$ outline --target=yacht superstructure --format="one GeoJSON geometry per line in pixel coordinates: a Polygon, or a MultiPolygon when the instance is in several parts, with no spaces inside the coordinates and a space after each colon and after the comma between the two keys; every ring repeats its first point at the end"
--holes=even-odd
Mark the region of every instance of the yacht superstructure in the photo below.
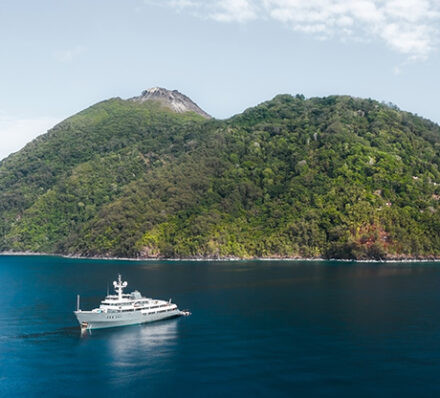
{"type": "Polygon", "coordinates": [[[96,329],[146,323],[189,314],[188,312],[180,311],[176,304],[172,303],[171,300],[167,301],[143,297],[140,292],[136,290],[128,294],[124,294],[123,291],[127,286],[127,282],[123,282],[119,273],[118,280],[113,282],[113,284],[116,294],[112,295],[107,295],[98,308],[87,311],[79,309],[79,295],[78,298],[77,309],[74,313],[82,328],[89,329],[96,329]]]}

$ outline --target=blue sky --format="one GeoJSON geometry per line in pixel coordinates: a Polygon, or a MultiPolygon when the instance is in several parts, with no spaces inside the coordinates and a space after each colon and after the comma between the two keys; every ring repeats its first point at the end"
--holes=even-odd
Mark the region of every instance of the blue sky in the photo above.
{"type": "Polygon", "coordinates": [[[440,64],[440,1],[436,0],[95,0],[41,0],[37,1],[3,0],[0,4],[0,47],[2,55],[0,65],[0,159],[21,148],[24,144],[65,118],[97,102],[110,97],[131,97],[152,86],[160,86],[181,91],[190,97],[209,113],[218,118],[229,117],[280,93],[303,94],[307,97],[346,94],[394,103],[403,109],[439,122],[440,64]]]}

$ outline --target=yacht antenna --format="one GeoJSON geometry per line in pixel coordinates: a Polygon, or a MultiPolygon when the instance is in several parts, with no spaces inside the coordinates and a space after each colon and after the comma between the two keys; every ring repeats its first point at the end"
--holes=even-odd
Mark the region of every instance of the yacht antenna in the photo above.
{"type": "Polygon", "coordinates": [[[77,311],[79,311],[80,307],[80,296],[81,295],[77,294],[77,311]]]}
{"type": "Polygon", "coordinates": [[[109,296],[109,283],[107,280],[107,296],[109,296]]]}

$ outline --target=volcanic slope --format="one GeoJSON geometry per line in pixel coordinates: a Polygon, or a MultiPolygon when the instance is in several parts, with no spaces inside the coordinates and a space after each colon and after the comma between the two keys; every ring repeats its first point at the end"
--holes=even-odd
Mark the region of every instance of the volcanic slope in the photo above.
{"type": "Polygon", "coordinates": [[[227,120],[213,120],[187,97],[175,91],[155,88],[145,91],[142,96],[126,100],[116,98],[101,102],[64,121],[0,163],[0,250],[5,251],[24,251],[97,256],[141,257],[316,257],[369,259],[440,257],[440,127],[435,123],[373,100],[339,96],[306,99],[302,96],[280,95],[227,120]],[[192,106],[185,109],[179,101],[192,106]]]}

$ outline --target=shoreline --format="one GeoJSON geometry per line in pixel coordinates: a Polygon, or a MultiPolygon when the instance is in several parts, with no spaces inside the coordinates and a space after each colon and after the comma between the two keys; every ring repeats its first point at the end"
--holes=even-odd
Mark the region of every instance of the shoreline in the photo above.
{"type": "Polygon", "coordinates": [[[117,257],[95,256],[68,255],[53,253],[27,252],[0,252],[0,256],[46,256],[70,259],[87,260],[129,261],[138,262],[163,261],[177,262],[192,261],[227,262],[266,261],[293,262],[297,262],[301,261],[306,262],[318,262],[325,261],[342,262],[365,263],[417,263],[440,262],[440,258],[400,258],[394,257],[380,260],[372,259],[349,259],[327,258],[318,257],[314,258],[290,257],[260,257],[250,258],[228,257],[221,258],[203,257],[169,258],[150,258],[117,257]]]}

